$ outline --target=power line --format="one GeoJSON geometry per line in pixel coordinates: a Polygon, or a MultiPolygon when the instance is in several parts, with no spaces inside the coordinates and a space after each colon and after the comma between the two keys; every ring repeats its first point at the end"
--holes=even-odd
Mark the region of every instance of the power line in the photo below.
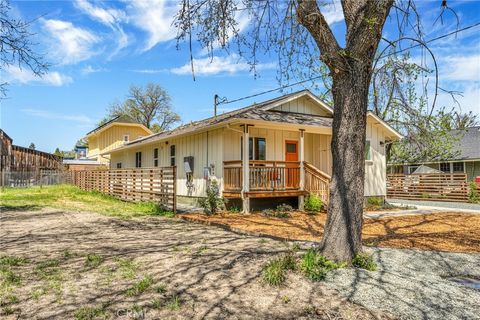
{"type": "MultiPolygon", "coordinates": [[[[301,84],[307,82],[321,78],[323,76],[317,76],[304,80],[300,81],[287,85],[265,91],[255,94],[243,97],[228,101],[225,97],[224,100],[216,104],[219,105],[224,104],[228,104],[236,102],[255,97],[280,90],[301,84]]],[[[480,25],[480,22],[477,23],[449,33],[428,40],[423,43],[427,44],[447,37],[462,32],[480,25]]],[[[387,57],[391,55],[400,53],[413,48],[421,46],[423,44],[417,44],[388,54],[383,57],[387,57]]]]}

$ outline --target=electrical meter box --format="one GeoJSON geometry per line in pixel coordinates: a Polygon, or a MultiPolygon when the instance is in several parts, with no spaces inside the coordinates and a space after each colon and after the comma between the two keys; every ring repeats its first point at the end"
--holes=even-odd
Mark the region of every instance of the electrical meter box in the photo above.
{"type": "Polygon", "coordinates": [[[192,156],[187,156],[189,157],[184,157],[184,169],[185,173],[193,173],[194,165],[194,157],[192,156]]]}

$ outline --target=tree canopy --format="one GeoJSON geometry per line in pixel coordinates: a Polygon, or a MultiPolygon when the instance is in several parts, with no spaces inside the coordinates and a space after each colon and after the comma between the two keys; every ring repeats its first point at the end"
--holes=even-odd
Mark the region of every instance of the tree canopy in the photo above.
{"type": "Polygon", "coordinates": [[[169,129],[181,120],[180,116],[172,110],[171,99],[168,93],[158,84],[150,83],[143,87],[133,85],[130,87],[128,97],[122,102],[112,104],[108,110],[108,117],[102,120],[99,125],[103,124],[112,118],[121,115],[126,115],[155,132],[161,132],[169,129]]]}

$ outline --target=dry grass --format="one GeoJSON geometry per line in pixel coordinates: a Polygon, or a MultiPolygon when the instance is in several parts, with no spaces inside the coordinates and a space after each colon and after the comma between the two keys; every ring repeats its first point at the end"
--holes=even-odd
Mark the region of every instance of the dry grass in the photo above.
{"type": "MultiPolygon", "coordinates": [[[[480,215],[457,213],[452,213],[431,214],[399,216],[389,218],[369,219],[364,219],[363,237],[365,245],[399,248],[410,248],[427,250],[480,253],[480,215]]],[[[317,241],[321,238],[327,215],[321,214],[312,216],[301,213],[293,213],[290,218],[278,218],[266,217],[259,214],[244,215],[240,214],[224,214],[213,216],[208,216],[201,214],[190,214],[181,216],[191,220],[200,221],[213,224],[224,225],[234,230],[245,231],[252,233],[268,235],[293,240],[317,241]]]]}

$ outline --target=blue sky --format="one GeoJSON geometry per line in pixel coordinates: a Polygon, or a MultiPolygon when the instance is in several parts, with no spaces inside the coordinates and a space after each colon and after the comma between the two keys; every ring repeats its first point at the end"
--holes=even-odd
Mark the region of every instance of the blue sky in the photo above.
{"type": "MultiPolygon", "coordinates": [[[[33,141],[39,150],[52,151],[57,147],[68,150],[105,115],[105,110],[111,103],[124,99],[131,84],[142,85],[151,82],[158,83],[170,93],[174,110],[180,114],[184,122],[201,119],[212,115],[214,93],[233,99],[278,87],[276,68],[276,57],[263,57],[257,77],[253,76],[244,60],[236,54],[219,51],[214,52],[213,62],[198,45],[194,45],[196,81],[192,79],[189,66],[189,52],[183,44],[177,51],[175,38],[176,31],[170,24],[177,8],[176,2],[154,1],[103,1],[76,0],[72,1],[12,1],[12,15],[29,20],[35,19],[32,26],[39,49],[52,64],[49,73],[41,79],[35,78],[27,69],[9,68],[0,74],[1,80],[10,82],[8,99],[0,101],[0,125],[14,140],[15,144],[28,146],[33,141]]],[[[463,111],[480,112],[480,26],[431,44],[438,61],[442,87],[451,90],[462,91],[464,96],[458,98],[463,111]]],[[[440,12],[440,1],[417,1],[427,39],[455,30],[455,21],[450,13],[445,13],[444,24],[432,24],[440,12]]],[[[460,17],[460,28],[480,21],[480,1],[448,1],[460,17]]],[[[340,5],[334,2],[324,9],[327,19],[338,37],[343,38],[344,26],[340,5]]],[[[226,106],[226,110],[269,98],[280,93],[273,93],[226,106]]],[[[390,21],[384,29],[384,36],[394,40],[396,33],[394,23],[390,21]]],[[[445,93],[439,96],[440,105],[452,105],[450,98],[445,93]]],[[[248,18],[240,17],[242,30],[247,30],[249,26],[248,18]]],[[[290,90],[303,89],[299,85],[290,90]]]]}

